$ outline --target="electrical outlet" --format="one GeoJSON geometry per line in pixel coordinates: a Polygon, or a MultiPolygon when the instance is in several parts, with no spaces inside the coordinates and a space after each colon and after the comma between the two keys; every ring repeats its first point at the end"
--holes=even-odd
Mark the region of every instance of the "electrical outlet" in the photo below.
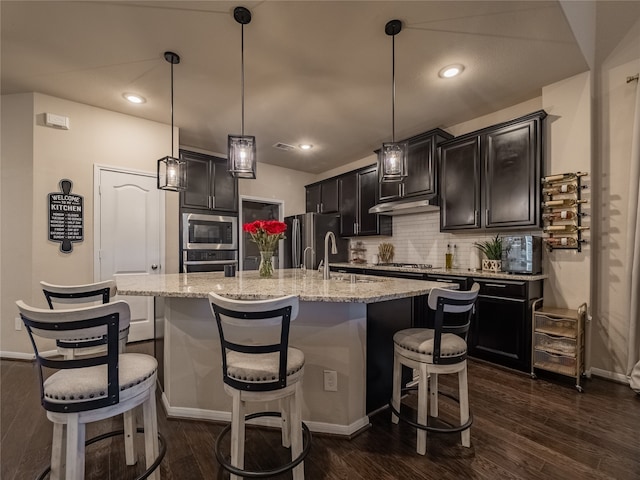
{"type": "Polygon", "coordinates": [[[324,370],[324,391],[338,391],[338,379],[336,371],[328,370],[324,370]]]}
{"type": "Polygon", "coordinates": [[[21,318],[19,317],[15,317],[15,330],[19,331],[23,329],[22,328],[23,323],[21,318]]]}

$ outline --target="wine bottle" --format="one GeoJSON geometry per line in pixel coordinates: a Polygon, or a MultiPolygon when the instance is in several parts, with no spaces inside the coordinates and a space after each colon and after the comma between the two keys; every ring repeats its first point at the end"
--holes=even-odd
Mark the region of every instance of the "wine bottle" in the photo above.
{"type": "Polygon", "coordinates": [[[451,253],[451,249],[450,244],[447,244],[447,249],[445,255],[445,269],[449,269],[453,268],[453,254],[451,253]]]}
{"type": "Polygon", "coordinates": [[[566,173],[548,176],[541,179],[541,182],[544,183],[575,180],[577,178],[581,176],[585,176],[588,174],[585,172],[573,172],[569,173],[566,173]]]}
{"type": "Polygon", "coordinates": [[[573,225],[550,225],[543,227],[544,232],[556,233],[554,232],[569,233],[573,233],[584,230],[588,230],[589,227],[573,225]]]}
{"type": "Polygon", "coordinates": [[[577,239],[572,237],[552,237],[550,238],[545,238],[544,241],[549,245],[556,247],[577,247],[578,243],[577,239]]]}
{"type": "Polygon", "coordinates": [[[544,207],[556,208],[577,206],[575,205],[588,202],[586,200],[566,199],[559,199],[557,200],[552,200],[544,201],[543,204],[544,207]]]}
{"type": "Polygon", "coordinates": [[[570,183],[566,184],[563,184],[551,186],[546,187],[542,189],[542,193],[548,195],[562,194],[575,193],[577,189],[577,185],[570,183]]]}
{"type": "Polygon", "coordinates": [[[542,216],[543,220],[551,221],[558,220],[570,220],[576,218],[577,216],[576,212],[569,210],[562,210],[548,213],[544,213],[542,216]]]}

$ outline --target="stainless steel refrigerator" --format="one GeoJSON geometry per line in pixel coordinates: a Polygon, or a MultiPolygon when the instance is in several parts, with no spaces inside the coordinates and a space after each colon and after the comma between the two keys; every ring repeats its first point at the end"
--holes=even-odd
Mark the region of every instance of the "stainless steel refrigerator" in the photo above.
{"type": "MultiPolygon", "coordinates": [[[[285,268],[300,268],[304,262],[308,269],[317,269],[324,256],[325,235],[331,230],[336,237],[337,254],[329,254],[329,263],[347,262],[349,258],[349,240],[339,237],[339,214],[332,214],[305,213],[284,218],[287,225],[286,238],[284,242],[285,268]]],[[[331,243],[329,243],[329,253],[331,250],[331,243]]]]}

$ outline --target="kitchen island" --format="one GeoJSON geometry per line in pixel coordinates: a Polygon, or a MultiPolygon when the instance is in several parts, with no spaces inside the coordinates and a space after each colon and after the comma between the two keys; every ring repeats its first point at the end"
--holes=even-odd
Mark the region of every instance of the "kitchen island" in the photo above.
{"type": "MultiPolygon", "coordinates": [[[[286,295],[297,295],[300,300],[299,316],[291,325],[290,343],[305,353],[305,369],[303,383],[303,418],[311,430],[342,435],[351,435],[369,424],[367,414],[379,406],[390,393],[393,347],[392,332],[410,327],[415,298],[422,298],[434,287],[453,287],[443,283],[393,278],[332,274],[332,279],[324,281],[318,271],[276,270],[273,278],[261,279],[256,271],[238,272],[236,277],[224,277],[222,272],[183,274],[121,276],[117,278],[118,294],[156,296],[156,355],[159,359],[163,401],[169,416],[214,420],[230,421],[231,400],[223,390],[220,347],[216,323],[206,297],[212,291],[233,299],[250,300],[274,298],[286,295]],[[336,392],[325,390],[324,374],[326,370],[337,372],[336,392]]],[[[277,405],[257,406],[255,410],[277,410],[277,405]]]]}

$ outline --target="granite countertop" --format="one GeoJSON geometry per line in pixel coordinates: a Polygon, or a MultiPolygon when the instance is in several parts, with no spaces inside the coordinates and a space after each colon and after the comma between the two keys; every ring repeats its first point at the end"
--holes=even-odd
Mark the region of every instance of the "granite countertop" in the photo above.
{"type": "Polygon", "coordinates": [[[535,281],[548,278],[548,275],[544,274],[528,275],[530,274],[515,274],[504,272],[494,273],[482,270],[472,271],[468,269],[455,269],[433,268],[427,269],[423,268],[401,267],[365,263],[363,264],[346,263],[330,263],[331,267],[356,268],[386,271],[420,273],[426,273],[438,275],[448,275],[453,276],[496,279],[524,281],[535,281]]]}
{"type": "Polygon", "coordinates": [[[252,300],[274,298],[287,295],[297,295],[302,301],[371,303],[428,294],[433,287],[452,288],[450,284],[439,282],[361,275],[353,276],[357,281],[353,284],[351,275],[332,272],[330,280],[323,280],[321,273],[307,269],[306,274],[301,269],[276,269],[272,278],[260,278],[257,271],[239,271],[235,277],[225,277],[223,272],[146,275],[125,275],[116,277],[118,294],[125,295],[185,298],[206,298],[210,291],[235,299],[252,300]]]}

